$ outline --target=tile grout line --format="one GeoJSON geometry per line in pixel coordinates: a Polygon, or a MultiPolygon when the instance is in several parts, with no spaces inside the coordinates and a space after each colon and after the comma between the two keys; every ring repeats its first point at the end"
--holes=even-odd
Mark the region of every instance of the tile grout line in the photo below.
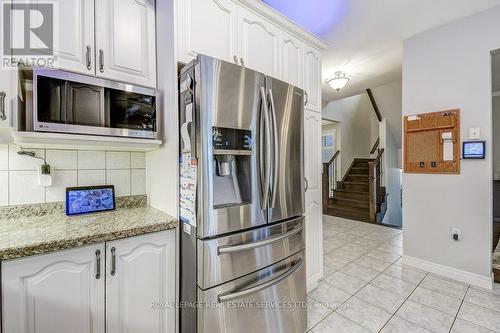
{"type": "Polygon", "coordinates": [[[458,318],[458,315],[463,305],[465,299],[470,288],[470,285],[468,285],[467,289],[461,301],[461,303],[457,311],[456,315],[455,315],[451,326],[448,332],[450,333],[452,330],[457,318],[458,318]]]}
{"type": "MultiPolygon", "coordinates": [[[[385,272],[385,270],[381,272],[367,283],[366,285],[355,293],[347,300],[343,303],[342,304],[341,306],[345,304],[351,299],[356,296],[359,292],[381,275],[385,272]]],[[[341,307],[339,306],[333,311],[335,312],[339,315],[355,323],[355,324],[368,330],[370,331],[372,330],[364,326],[359,323],[357,323],[341,314],[337,312],[337,309],[341,307]]],[[[365,302],[378,308],[381,309],[381,308],[370,303],[365,301],[365,302]]],[[[393,317],[391,315],[391,317],[386,323],[393,317]]],[[[381,289],[385,290],[386,289],[380,288],[381,289]]],[[[384,323],[384,325],[382,328],[386,325],[384,323]]],[[[384,310],[384,311],[388,312],[385,310],[384,310]]]]}
{"type": "MultiPolygon", "coordinates": [[[[327,318],[331,316],[331,314],[335,313],[361,327],[363,327],[369,330],[368,328],[344,316],[337,311],[341,306],[345,304],[359,293],[363,289],[381,275],[385,273],[389,268],[396,264],[396,262],[403,256],[386,251],[382,251],[398,256],[399,258],[393,261],[389,261],[380,259],[382,261],[389,263],[391,263],[390,266],[385,269],[378,274],[355,293],[349,297],[346,301],[336,308],[321,320],[308,330],[308,332],[312,332],[315,327],[316,327],[327,318]]],[[[425,276],[421,280],[415,287],[411,293],[407,296],[405,300],[391,316],[385,323],[379,331],[380,332],[395,315],[397,311],[401,308],[429,274],[428,272],[425,272],[425,276]]],[[[330,276],[340,271],[345,267],[353,263],[353,262],[366,255],[368,252],[352,260],[349,260],[349,262],[341,268],[336,270],[327,276],[330,276]]],[[[376,248],[389,244],[395,238],[400,236],[402,232],[388,239],[385,239],[382,244],[376,248]]],[[[386,310],[368,302],[367,303],[379,309],[383,310],[387,312],[386,310]]],[[[315,301],[321,304],[323,304],[311,296],[308,296],[315,301]]],[[[374,269],[370,267],[359,264],[361,266],[367,268],[374,269]]],[[[325,281],[323,282],[336,288],[337,288],[329,283],[325,281]]],[[[410,321],[408,321],[424,329],[423,327],[410,321]]],[[[379,287],[380,289],[389,292],[393,292],[379,287]]],[[[354,278],[358,278],[351,275],[343,273],[354,278]]],[[[327,253],[327,254],[337,250],[335,249],[327,253]]],[[[403,281],[410,283],[411,282],[400,279],[403,281]]],[[[347,260],[347,258],[343,258],[339,256],[342,259],[347,260]]],[[[388,275],[394,278],[397,278],[390,275],[388,275]]],[[[344,245],[339,248],[345,247],[344,245]]],[[[401,248],[403,247],[395,246],[401,248]]],[[[339,288],[339,290],[343,290],[339,288]]]]}
{"type": "MultiPolygon", "coordinates": [[[[403,302],[396,310],[378,332],[381,332],[390,320],[392,320],[392,318],[396,316],[397,318],[396,314],[403,305],[408,301],[411,296],[415,291],[421,284],[428,275],[430,273],[426,273],[425,277],[418,283],[411,293],[407,296],[403,302]]],[[[427,330],[427,329],[415,323],[403,318],[405,320],[412,323],[413,324],[417,325],[417,326],[427,330]]]]}
{"type": "MultiPolygon", "coordinates": [[[[331,313],[326,316],[312,327],[311,328],[308,332],[310,332],[322,322],[334,313],[335,313],[350,321],[359,326],[369,330],[369,329],[357,323],[337,312],[337,310],[345,304],[352,298],[356,295],[365,287],[375,280],[378,277],[385,272],[385,270],[381,272],[367,283],[364,286],[351,296],[339,306],[334,309],[331,313]]],[[[343,290],[332,285],[325,281],[324,280],[325,283],[338,289],[342,291],[344,291],[343,290]]],[[[349,264],[358,259],[359,259],[359,257],[349,262],[349,264]]],[[[322,303],[315,299],[316,298],[310,297],[319,303],[322,304],[322,303]]],[[[394,263],[398,260],[400,259],[398,257],[398,259],[394,261],[394,263]]],[[[329,275],[331,275],[335,273],[334,271],[333,273],[329,275]]],[[[380,288],[381,289],[385,290],[386,289],[380,288]]],[[[346,266],[348,265],[347,263],[346,266]]],[[[341,270],[336,270],[339,271],[341,270]]]]}

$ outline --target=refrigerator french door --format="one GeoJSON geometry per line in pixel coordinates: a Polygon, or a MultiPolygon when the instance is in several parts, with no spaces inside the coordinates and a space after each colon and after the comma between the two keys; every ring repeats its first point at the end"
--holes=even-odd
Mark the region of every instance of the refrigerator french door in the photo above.
{"type": "Polygon", "coordinates": [[[304,332],[306,327],[306,310],[304,236],[303,104],[303,91],[283,82],[234,64],[201,55],[183,68],[179,77],[180,163],[180,217],[181,223],[180,332],[304,332]]]}

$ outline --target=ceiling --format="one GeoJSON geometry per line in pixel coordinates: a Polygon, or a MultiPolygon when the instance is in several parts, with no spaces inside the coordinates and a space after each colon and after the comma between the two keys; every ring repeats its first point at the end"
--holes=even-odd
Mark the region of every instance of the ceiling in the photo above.
{"type": "Polygon", "coordinates": [[[366,88],[372,88],[401,79],[402,57],[402,44],[403,40],[416,34],[500,4],[500,0],[307,0],[263,0],[268,4],[305,28],[319,36],[330,45],[323,58],[323,80],[334,77],[334,73],[339,70],[346,72],[351,79],[339,95],[324,83],[323,88],[323,100],[329,101],[362,93],[366,88]]]}

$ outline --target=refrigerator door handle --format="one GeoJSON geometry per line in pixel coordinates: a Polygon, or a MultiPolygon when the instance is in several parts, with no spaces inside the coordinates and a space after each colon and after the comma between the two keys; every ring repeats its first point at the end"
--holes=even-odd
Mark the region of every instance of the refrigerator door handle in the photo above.
{"type": "Polygon", "coordinates": [[[261,198],[261,209],[267,209],[269,200],[271,158],[270,141],[270,125],[268,103],[265,88],[261,86],[260,91],[262,102],[262,109],[260,116],[258,133],[259,131],[259,153],[258,151],[259,159],[259,168],[261,191],[260,190],[261,198]],[[264,174],[262,174],[262,169],[264,169],[264,174]]]}
{"type": "Polygon", "coordinates": [[[224,293],[217,296],[218,302],[221,303],[228,302],[233,300],[242,298],[251,294],[256,293],[271,287],[275,285],[283,280],[287,278],[300,268],[303,262],[301,258],[292,263],[290,268],[276,277],[268,281],[253,287],[234,292],[224,293]]]}
{"type": "Polygon", "coordinates": [[[273,161],[272,165],[273,173],[273,180],[271,190],[271,199],[270,208],[274,208],[276,200],[277,191],[278,183],[278,166],[279,162],[278,135],[276,115],[276,111],[274,101],[273,94],[271,89],[269,89],[269,96],[271,108],[271,116],[273,139],[273,161]]]}
{"type": "Polygon", "coordinates": [[[300,224],[295,227],[286,233],[270,237],[259,241],[233,246],[222,246],[218,248],[218,255],[229,254],[250,250],[271,244],[272,243],[291,237],[303,230],[303,226],[300,224]]]}

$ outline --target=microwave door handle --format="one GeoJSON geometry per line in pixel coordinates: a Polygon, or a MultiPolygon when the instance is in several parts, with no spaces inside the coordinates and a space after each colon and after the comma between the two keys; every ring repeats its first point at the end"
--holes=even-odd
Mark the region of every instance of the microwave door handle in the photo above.
{"type": "Polygon", "coordinates": [[[220,294],[217,298],[219,303],[229,302],[233,300],[242,298],[269,288],[273,286],[292,275],[294,273],[299,269],[303,262],[302,258],[292,262],[292,266],[283,273],[279,274],[278,276],[268,281],[253,287],[245,289],[239,290],[239,291],[220,294]]]}
{"type": "Polygon", "coordinates": [[[271,161],[270,148],[270,137],[269,114],[267,98],[265,88],[261,86],[260,90],[262,101],[262,109],[259,122],[259,169],[261,189],[260,193],[261,195],[261,209],[267,209],[269,199],[270,177],[270,165],[271,161]],[[262,169],[264,169],[263,177],[262,174],[262,169]]]}
{"type": "Polygon", "coordinates": [[[272,166],[273,172],[273,178],[271,190],[271,199],[270,208],[274,208],[276,200],[278,181],[278,175],[279,155],[277,122],[276,117],[276,112],[272,90],[270,88],[269,93],[269,97],[271,109],[271,116],[273,139],[273,168],[272,166]]]}

